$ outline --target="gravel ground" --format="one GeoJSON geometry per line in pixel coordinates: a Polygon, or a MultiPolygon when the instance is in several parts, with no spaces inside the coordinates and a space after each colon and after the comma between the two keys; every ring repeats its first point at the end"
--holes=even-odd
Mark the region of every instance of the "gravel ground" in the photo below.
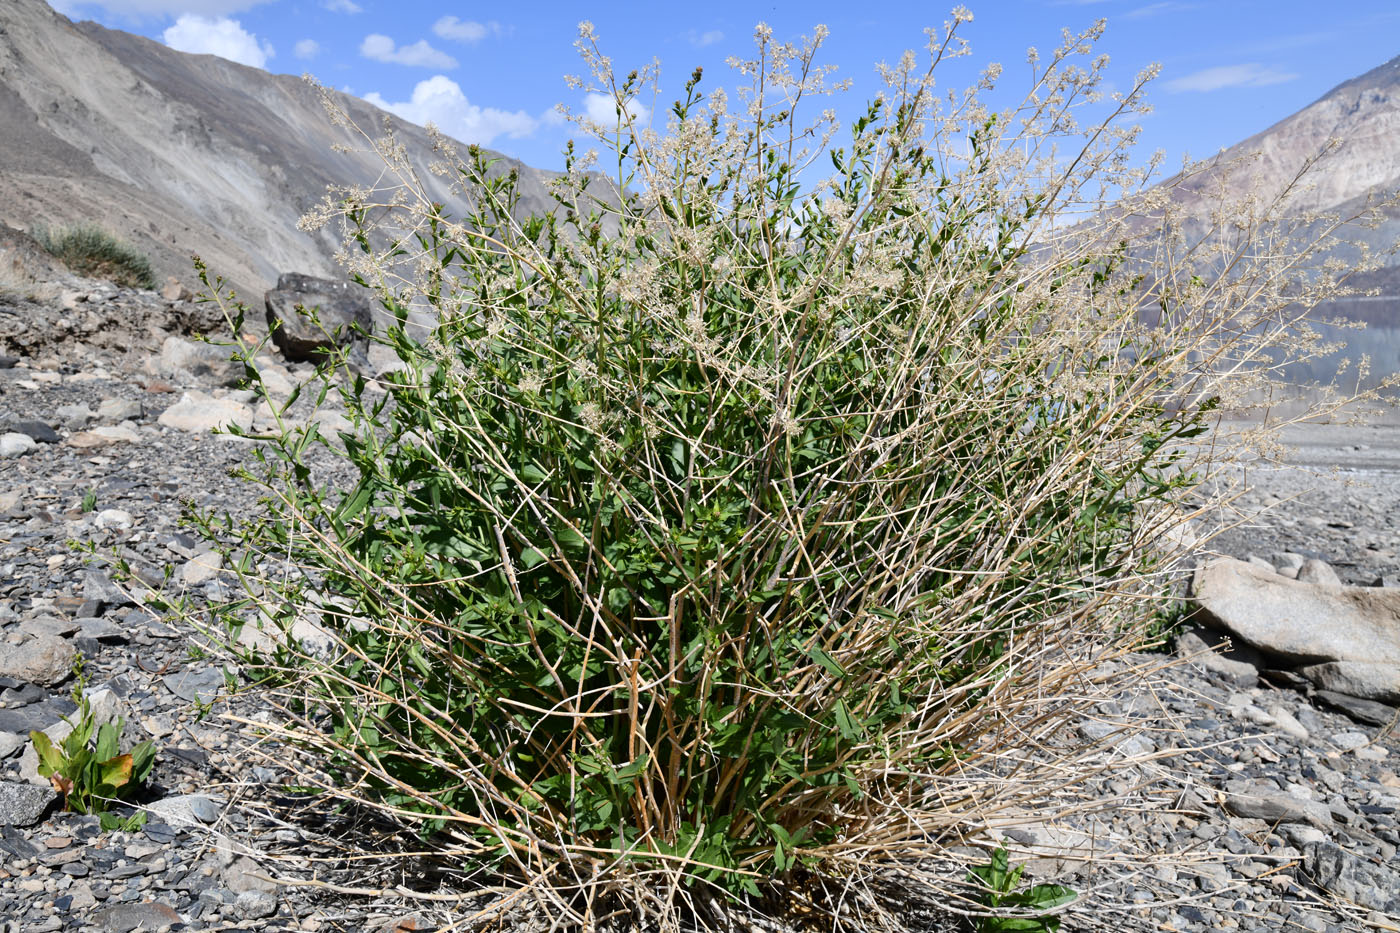
{"type": "MultiPolygon", "coordinates": [[[[289,787],[290,773],[222,712],[250,718],[267,715],[256,694],[227,699],[231,680],[197,648],[194,633],[113,585],[105,566],[71,543],[129,560],[141,586],[205,600],[227,592],[232,583],[179,523],[181,499],[232,512],[253,507],[253,490],[227,480],[225,472],[248,456],[249,443],[172,428],[160,418],[193,389],[215,402],[242,405],[245,398],[218,386],[217,372],[161,372],[163,339],[193,327],[190,310],[147,294],[92,288],[71,308],[0,298],[0,321],[27,319],[23,343],[0,327],[0,430],[34,440],[0,463],[0,931],[179,929],[402,931],[459,928],[469,912],[470,890],[424,861],[366,862],[360,856],[415,843],[372,821],[333,811],[289,787]],[[84,653],[87,683],[127,719],[128,739],[155,741],[158,765],[139,804],[151,813],[143,830],[102,833],[94,818],[60,813],[29,778],[25,735],[72,712],[69,681],[31,682],[14,668],[26,644],[84,653]]],[[[1400,839],[1400,743],[1391,722],[1324,707],[1287,675],[1201,660],[1162,669],[1168,655],[1132,655],[1118,662],[1120,689],[1066,737],[1096,743],[1099,775],[1058,792],[1058,820],[1005,819],[985,826],[1040,878],[1061,880],[1087,895],[1067,913],[1066,929],[1329,931],[1400,928],[1400,874],[1393,868],[1400,839]]],[[[1400,427],[1320,427],[1292,431],[1288,466],[1250,466],[1237,524],[1210,543],[1217,552],[1268,559],[1283,550],[1326,559],[1349,582],[1366,584],[1400,571],[1400,427]]],[[[911,915],[911,928],[959,930],[951,913],[936,908],[911,915]]],[[[956,882],[985,851],[957,850],[937,870],[956,882]]]]}

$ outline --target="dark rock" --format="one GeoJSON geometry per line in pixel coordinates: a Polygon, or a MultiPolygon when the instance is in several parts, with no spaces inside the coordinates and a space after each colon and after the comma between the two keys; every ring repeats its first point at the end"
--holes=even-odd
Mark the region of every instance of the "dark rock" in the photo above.
{"type": "Polygon", "coordinates": [[[68,709],[72,702],[61,702],[58,697],[38,703],[28,703],[22,706],[0,708],[0,732],[9,732],[27,735],[30,731],[43,730],[59,721],[73,709],[68,709]]]}
{"type": "Polygon", "coordinates": [[[0,782],[0,826],[30,826],[38,823],[58,798],[53,789],[24,782],[0,782]]]}
{"type": "Polygon", "coordinates": [[[7,430],[27,435],[38,443],[52,444],[59,443],[61,439],[60,435],[50,426],[42,422],[35,420],[12,421],[7,425],[7,430]]]}
{"type": "Polygon", "coordinates": [[[355,325],[368,334],[372,326],[372,309],[369,291],[351,282],[323,279],[296,273],[287,273],[280,276],[276,288],[265,293],[266,315],[273,341],[287,359],[293,361],[314,361],[329,351],[365,346],[364,338],[354,335],[355,325]],[[319,323],[313,323],[307,312],[314,313],[319,323]]]}
{"type": "Polygon", "coordinates": [[[1386,725],[1393,721],[1398,713],[1396,708],[1374,701],[1326,690],[1317,690],[1312,696],[1327,707],[1343,713],[1358,722],[1374,725],[1386,725]]]}
{"type": "Polygon", "coordinates": [[[1317,887],[1366,908],[1400,915],[1400,875],[1382,866],[1374,864],[1345,851],[1333,843],[1324,841],[1309,845],[1304,851],[1304,868],[1317,887]]]}
{"type": "Polygon", "coordinates": [[[19,362],[19,358],[10,356],[0,355],[0,370],[4,370],[11,369],[19,362]]]}

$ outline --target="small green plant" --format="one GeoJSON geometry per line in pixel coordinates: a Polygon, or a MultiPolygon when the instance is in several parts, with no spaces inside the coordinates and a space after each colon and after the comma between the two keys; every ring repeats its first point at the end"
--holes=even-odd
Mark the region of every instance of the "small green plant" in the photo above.
{"type": "Polygon", "coordinates": [[[110,812],[103,812],[98,815],[101,828],[104,832],[120,831],[125,832],[135,832],[144,828],[149,814],[144,811],[138,811],[129,816],[123,816],[110,812]]]}
{"type": "Polygon", "coordinates": [[[1014,915],[984,915],[973,918],[976,933],[1053,933],[1060,928],[1060,918],[1045,913],[1076,900],[1077,892],[1061,885],[1039,884],[1023,891],[1016,891],[1024,870],[1024,865],[1010,866],[1007,849],[1003,846],[994,851],[988,864],[972,868],[968,877],[969,882],[979,885],[981,903],[990,911],[1010,909],[1020,912],[1014,915]]]}
{"type": "Polygon", "coordinates": [[[82,275],[107,279],[121,286],[151,289],[155,287],[155,278],[149,259],[133,247],[96,225],[86,224],[56,230],[40,227],[32,231],[33,238],[45,249],[74,271],[82,275]]]}
{"type": "Polygon", "coordinates": [[[63,796],[65,810],[85,814],[102,813],[110,801],[129,794],[145,780],[154,765],[155,749],[150,741],[142,742],[125,754],[119,751],[119,740],[124,724],[121,718],[98,725],[87,696],[79,696],[77,718],[69,735],[56,744],[43,731],[32,731],[30,736],[39,760],[39,775],[48,778],[55,790],[63,796]]]}
{"type": "Polygon", "coordinates": [[[86,513],[94,511],[97,504],[97,495],[95,489],[88,489],[84,495],[81,506],[81,512],[86,513]]]}

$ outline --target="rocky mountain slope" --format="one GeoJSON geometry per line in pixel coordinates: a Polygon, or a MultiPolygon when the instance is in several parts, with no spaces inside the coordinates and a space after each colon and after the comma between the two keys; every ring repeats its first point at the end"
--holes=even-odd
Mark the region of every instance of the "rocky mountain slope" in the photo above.
{"type": "MultiPolygon", "coordinates": [[[[1286,213],[1322,212],[1348,216],[1356,213],[1369,199],[1384,199],[1400,191],[1400,60],[1399,56],[1334,88],[1314,102],[1263,131],[1245,139],[1209,160],[1205,170],[1187,179],[1176,179],[1175,197],[1204,218],[1215,200],[1223,177],[1228,178],[1228,189],[1239,194],[1253,187],[1265,203],[1291,185],[1305,164],[1325,151],[1330,139],[1339,141],[1336,150],[1326,153],[1287,202],[1286,213]]],[[[1334,303],[1329,311],[1377,325],[1400,326],[1400,255],[1389,255],[1383,268],[1354,283],[1361,289],[1379,288],[1380,295],[1334,303]]],[[[1400,205],[1392,205],[1383,212],[1383,223],[1372,229],[1352,228],[1346,238],[1366,243],[1379,254],[1393,249],[1400,240],[1400,205]]]]}
{"type": "MultiPolygon", "coordinates": [[[[298,77],[271,74],[212,56],[181,53],[148,39],[86,22],[74,24],[39,0],[6,0],[0,4],[0,222],[18,228],[97,222],[149,254],[159,276],[172,275],[191,282],[190,253],[197,253],[243,292],[261,292],[287,270],[322,275],[334,272],[335,235],[298,232],[297,219],[322,198],[328,184],[372,183],[382,166],[373,152],[333,152],[334,144],[357,144],[347,131],[332,125],[314,89],[298,77]]],[[[456,206],[443,180],[426,171],[435,159],[426,133],[356,98],[334,92],[335,99],[358,124],[373,131],[388,120],[435,199],[456,206]]],[[[537,212],[553,205],[544,187],[548,175],[504,158],[501,171],[518,170],[522,180],[522,211],[537,212]]]]}

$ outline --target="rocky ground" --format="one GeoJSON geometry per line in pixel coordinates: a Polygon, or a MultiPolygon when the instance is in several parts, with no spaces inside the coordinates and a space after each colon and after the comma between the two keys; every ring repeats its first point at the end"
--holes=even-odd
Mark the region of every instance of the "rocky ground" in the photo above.
{"type": "MultiPolygon", "coordinates": [[[[151,595],[217,598],[233,583],[211,550],[180,525],[181,501],[233,512],[253,506],[253,491],[225,476],[249,454],[251,442],[207,434],[210,420],[229,419],[254,426],[265,417],[219,357],[184,338],[209,324],[206,310],[183,299],[74,282],[43,296],[0,295],[0,932],[134,929],[398,931],[459,928],[467,913],[451,882],[417,861],[367,862],[356,857],[396,843],[386,831],[329,811],[297,793],[283,764],[248,748],[251,740],[221,714],[258,715],[257,696],[227,697],[238,682],[201,651],[188,627],[151,609],[151,595]],[[71,671],[76,654],[94,706],[126,719],[126,739],[156,743],[156,767],[138,804],[150,814],[142,829],[103,832],[95,818],[61,813],[35,773],[28,731],[62,732],[61,718],[73,711],[71,671]],[[105,556],[126,560],[136,580],[118,588],[105,556]]],[[[1091,895],[1067,915],[1066,927],[1188,931],[1399,930],[1400,742],[1393,707],[1327,696],[1302,677],[1252,656],[1205,656],[1162,670],[1165,655],[1136,655],[1114,663],[1150,671],[1077,726],[1081,737],[1099,743],[1101,775],[1065,792],[1063,819],[1050,826],[1007,817],[989,828],[1035,871],[1091,895]]],[[[1234,527],[1214,539],[1213,548],[1296,578],[1307,559],[1321,560],[1349,583],[1369,585],[1400,574],[1400,430],[1379,428],[1312,431],[1291,468],[1252,466],[1234,527]]],[[[292,383],[307,370],[268,359],[272,380],[292,383]]],[[[1200,652],[1213,635],[1184,637],[1181,652],[1200,652]]],[[[946,916],[927,926],[956,929],[946,916]]]]}

